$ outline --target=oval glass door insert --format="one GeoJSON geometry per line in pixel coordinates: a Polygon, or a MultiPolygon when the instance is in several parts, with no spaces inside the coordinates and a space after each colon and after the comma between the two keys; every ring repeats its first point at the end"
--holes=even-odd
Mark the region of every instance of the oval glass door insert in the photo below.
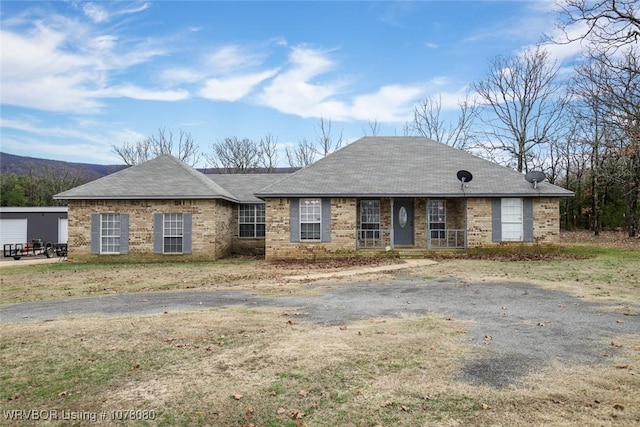
{"type": "Polygon", "coordinates": [[[401,206],[398,213],[398,219],[400,227],[403,228],[406,226],[408,218],[407,211],[405,207],[401,206]]]}

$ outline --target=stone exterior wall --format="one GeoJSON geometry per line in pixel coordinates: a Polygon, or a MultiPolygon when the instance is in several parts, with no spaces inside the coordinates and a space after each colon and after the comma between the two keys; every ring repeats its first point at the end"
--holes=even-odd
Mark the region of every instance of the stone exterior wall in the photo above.
{"type": "Polygon", "coordinates": [[[357,199],[353,198],[331,198],[331,242],[291,242],[289,219],[290,213],[289,199],[279,198],[271,198],[266,200],[266,235],[265,256],[266,260],[289,259],[311,259],[352,256],[356,250],[357,199]]]}
{"type": "Polygon", "coordinates": [[[110,257],[113,261],[117,258],[146,260],[161,259],[165,260],[169,257],[178,256],[193,259],[216,259],[224,256],[230,251],[232,236],[229,223],[233,214],[233,204],[219,200],[85,200],[81,201],[69,200],[69,259],[73,261],[87,260],[98,257],[110,257]],[[153,213],[192,213],[192,253],[183,255],[162,255],[153,253],[154,226],[153,213]],[[114,213],[129,213],[129,254],[117,255],[91,255],[91,214],[114,213]]]}

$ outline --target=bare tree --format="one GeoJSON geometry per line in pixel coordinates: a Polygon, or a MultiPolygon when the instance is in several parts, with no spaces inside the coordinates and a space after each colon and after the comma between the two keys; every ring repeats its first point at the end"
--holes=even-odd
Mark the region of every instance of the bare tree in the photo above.
{"type": "Polygon", "coordinates": [[[271,134],[267,134],[264,138],[261,139],[259,143],[260,157],[260,165],[265,169],[268,174],[274,172],[278,165],[279,159],[277,147],[277,138],[271,134]]]}
{"type": "Polygon", "coordinates": [[[208,161],[213,167],[220,168],[226,173],[232,173],[236,174],[249,173],[253,171],[260,166],[261,158],[261,151],[259,145],[248,138],[240,139],[236,137],[230,137],[212,144],[213,155],[205,155],[208,161]]]}
{"type": "Polygon", "coordinates": [[[603,49],[603,53],[611,53],[621,47],[636,44],[640,35],[640,11],[637,0],[558,0],[561,11],[557,25],[563,35],[554,41],[561,43],[568,43],[580,40],[585,40],[603,49]],[[577,26],[585,29],[574,34],[572,29],[577,26]]]}
{"type": "Polygon", "coordinates": [[[315,161],[316,149],[314,145],[304,138],[291,148],[287,147],[286,146],[285,151],[288,163],[292,167],[298,168],[305,167],[311,164],[315,161]]]}
{"type": "Polygon", "coordinates": [[[305,138],[301,140],[294,146],[285,148],[286,157],[288,162],[291,167],[304,167],[309,165],[315,161],[317,156],[324,157],[342,147],[343,141],[342,130],[336,140],[332,133],[332,124],[331,120],[320,118],[318,125],[319,134],[316,140],[310,141],[305,138]]]}
{"type": "Polygon", "coordinates": [[[442,105],[441,97],[436,98],[427,98],[414,108],[414,117],[412,125],[412,130],[418,134],[425,137],[445,144],[453,147],[463,149],[469,146],[473,140],[472,126],[478,112],[477,105],[470,100],[468,93],[464,100],[459,103],[459,112],[457,124],[450,123],[446,124],[441,115],[442,105]]]}
{"type": "Polygon", "coordinates": [[[176,148],[175,144],[173,131],[166,131],[166,128],[159,128],[157,136],[156,134],[135,143],[124,142],[121,146],[112,145],[112,151],[116,154],[128,165],[135,165],[149,160],[162,155],[173,155],[191,166],[195,166],[200,161],[200,156],[199,149],[191,133],[180,130],[176,148]]]}
{"type": "Polygon", "coordinates": [[[377,120],[372,121],[374,122],[370,121],[368,123],[368,129],[364,128],[363,129],[363,134],[366,136],[378,136],[380,131],[380,125],[377,120]]]}
{"type": "Polygon", "coordinates": [[[335,142],[332,133],[332,124],[331,120],[321,118],[317,126],[320,133],[318,137],[317,142],[314,149],[319,156],[324,157],[341,147],[343,142],[343,137],[342,130],[335,142]]]}
{"type": "Polygon", "coordinates": [[[483,80],[474,83],[473,87],[482,100],[480,119],[486,126],[484,132],[489,141],[488,150],[506,153],[515,158],[518,172],[529,171],[528,160],[535,150],[555,139],[561,137],[566,100],[556,80],[559,69],[555,62],[551,61],[547,52],[538,46],[534,49],[527,50],[520,56],[505,58],[500,56],[493,59],[488,76],[483,80]]]}

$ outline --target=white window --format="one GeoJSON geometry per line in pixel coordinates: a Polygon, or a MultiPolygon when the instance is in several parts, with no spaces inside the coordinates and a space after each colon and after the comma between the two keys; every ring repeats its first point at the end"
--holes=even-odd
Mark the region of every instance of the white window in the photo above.
{"type": "Polygon", "coordinates": [[[502,198],[501,203],[502,241],[523,241],[523,200],[520,198],[502,198]]]}
{"type": "Polygon", "coordinates": [[[184,226],[183,219],[183,214],[179,213],[172,214],[163,214],[163,253],[183,253],[183,237],[184,233],[183,230],[184,226]]]}
{"type": "Polygon", "coordinates": [[[321,241],[321,199],[300,199],[300,241],[321,241]]]}
{"type": "Polygon", "coordinates": [[[366,241],[373,240],[378,240],[380,237],[380,200],[360,200],[361,226],[361,238],[366,241]]]}
{"type": "Polygon", "coordinates": [[[265,238],[265,204],[243,204],[239,206],[239,238],[265,238]]]}
{"type": "Polygon", "coordinates": [[[446,219],[446,209],[445,200],[429,200],[428,205],[428,225],[432,239],[445,239],[446,219]]]}
{"type": "Polygon", "coordinates": [[[100,214],[100,253],[107,254],[120,254],[120,243],[121,221],[120,214],[113,213],[111,214],[100,214]]]}

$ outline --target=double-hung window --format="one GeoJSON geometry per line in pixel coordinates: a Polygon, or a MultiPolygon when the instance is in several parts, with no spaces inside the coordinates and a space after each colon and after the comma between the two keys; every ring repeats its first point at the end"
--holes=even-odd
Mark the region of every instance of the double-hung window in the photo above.
{"type": "Polygon", "coordinates": [[[520,198],[501,198],[501,205],[502,241],[523,241],[523,200],[520,198]]]}
{"type": "Polygon", "coordinates": [[[265,238],[265,204],[243,204],[239,206],[239,238],[265,238]]]}
{"type": "Polygon", "coordinates": [[[183,240],[184,232],[183,213],[165,213],[163,216],[163,253],[183,253],[183,240]]]}
{"type": "Polygon", "coordinates": [[[120,214],[116,213],[100,214],[100,253],[105,254],[116,254],[120,253],[121,223],[121,219],[120,214]]]}
{"type": "Polygon", "coordinates": [[[446,219],[446,209],[445,200],[429,200],[428,205],[428,225],[430,232],[430,237],[433,239],[445,239],[446,219]]]}
{"type": "Polygon", "coordinates": [[[360,200],[361,237],[365,242],[376,241],[380,239],[380,200],[360,200]]]}
{"type": "Polygon", "coordinates": [[[321,199],[300,199],[300,217],[300,241],[321,241],[321,234],[322,212],[321,199]]]}

